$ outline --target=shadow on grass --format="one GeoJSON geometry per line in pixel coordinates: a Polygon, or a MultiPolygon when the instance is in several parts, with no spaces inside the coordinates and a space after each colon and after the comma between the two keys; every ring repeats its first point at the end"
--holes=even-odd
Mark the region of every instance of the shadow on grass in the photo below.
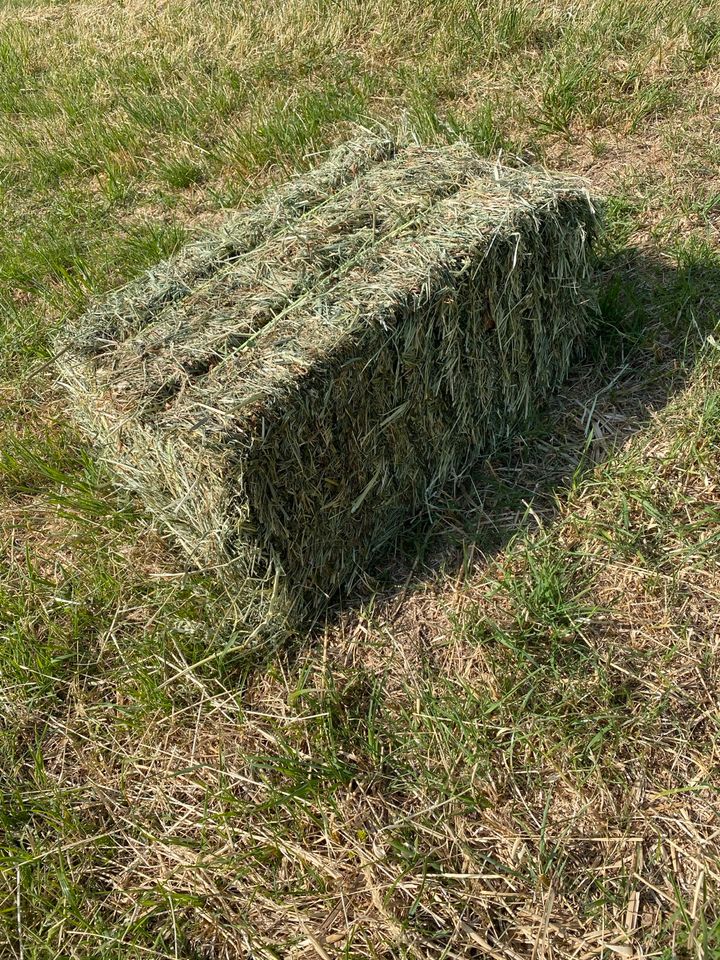
{"type": "MultiPolygon", "coordinates": [[[[477,557],[492,558],[524,527],[552,520],[566,491],[586,472],[613,455],[630,437],[646,428],[654,413],[662,409],[688,382],[705,339],[720,321],[720,260],[716,251],[702,243],[685,247],[674,261],[655,252],[630,247],[602,259],[600,274],[601,321],[596,336],[566,382],[542,412],[523,431],[482,460],[467,480],[435,502],[431,513],[409,525],[392,554],[377,562],[360,588],[334,601],[326,611],[323,626],[370,601],[399,600],[441,573],[459,580],[477,557]]],[[[301,648],[308,640],[299,636],[295,648],[301,648]]]]}

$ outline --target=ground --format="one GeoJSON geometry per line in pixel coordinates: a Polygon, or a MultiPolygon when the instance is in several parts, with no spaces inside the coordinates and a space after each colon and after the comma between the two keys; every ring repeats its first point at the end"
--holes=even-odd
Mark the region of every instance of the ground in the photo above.
{"type": "Polygon", "coordinates": [[[4,0],[0,19],[0,956],[23,958],[413,958],[720,957],[720,649],[720,338],[712,335],[720,317],[720,9],[710,1],[568,0],[289,0],[285,2],[4,0]],[[599,253],[602,322],[584,363],[522,437],[492,454],[462,491],[451,491],[366,592],[295,642],[249,648],[234,632],[221,582],[193,571],[136,501],[114,488],[75,429],[54,379],[53,334],[94,297],[132,277],[262,189],[303,167],[357,126],[386,125],[427,141],[465,137],[485,154],[582,173],[606,199],[607,231],[599,253]]]}

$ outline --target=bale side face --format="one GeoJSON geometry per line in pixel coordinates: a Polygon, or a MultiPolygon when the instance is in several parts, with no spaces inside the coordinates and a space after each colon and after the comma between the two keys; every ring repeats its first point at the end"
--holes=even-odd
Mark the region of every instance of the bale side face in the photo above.
{"type": "Polygon", "coordinates": [[[274,236],[149,317],[143,303],[124,312],[145,318],[89,368],[70,357],[76,397],[83,402],[86,422],[100,439],[106,459],[173,531],[197,562],[226,569],[230,563],[243,576],[280,589],[283,604],[312,608],[344,586],[393,540],[407,518],[418,513],[441,485],[460,479],[492,444],[516,427],[563,377],[593,318],[589,257],[597,220],[594,209],[582,185],[542,174],[494,169],[458,147],[443,156],[416,148],[374,165],[310,215],[299,235],[296,223],[277,230],[274,236]],[[253,292],[281,276],[257,313],[253,292]],[[379,226],[368,240],[368,212],[374,210],[379,226]],[[333,244],[330,268],[322,259],[333,244]]]}

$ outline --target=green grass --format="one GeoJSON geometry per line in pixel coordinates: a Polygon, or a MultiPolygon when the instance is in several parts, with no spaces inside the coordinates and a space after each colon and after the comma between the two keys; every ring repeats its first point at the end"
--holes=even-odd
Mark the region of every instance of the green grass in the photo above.
{"type": "Polygon", "coordinates": [[[717,114],[720,24],[714,3],[591,1],[587,3],[298,0],[288,3],[89,4],[6,1],[0,24],[0,956],[37,960],[68,958],[442,958],[586,956],[720,957],[718,802],[718,642],[720,551],[720,272],[717,114]],[[116,491],[74,429],[53,378],[51,338],[95,296],[136,275],[216,219],[223,208],[245,202],[346,135],[356,124],[400,127],[423,140],[469,139],[480,151],[587,174],[609,198],[601,270],[602,323],[597,341],[547,411],[407,534],[400,553],[358,599],[312,635],[282,646],[241,644],[221,581],[193,572],[132,500],[116,491]]]}

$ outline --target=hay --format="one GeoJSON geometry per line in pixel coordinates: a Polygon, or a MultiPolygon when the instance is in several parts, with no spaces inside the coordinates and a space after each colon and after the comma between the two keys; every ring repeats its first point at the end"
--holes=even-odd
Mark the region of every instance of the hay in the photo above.
{"type": "Polygon", "coordinates": [[[216,234],[188,245],[174,258],[159,264],[138,280],[112,294],[103,302],[97,305],[61,336],[63,349],[70,344],[79,356],[92,357],[114,348],[117,342],[135,333],[153,319],[158,311],[186,296],[193,286],[254,249],[281,227],[319,206],[359,174],[394,155],[397,146],[390,139],[364,138],[343,145],[322,165],[273,192],[255,207],[230,215],[216,234]]]}
{"type": "Polygon", "coordinates": [[[250,590],[258,624],[272,611],[316,612],[327,597],[350,585],[444,485],[462,478],[484,452],[514,429],[563,377],[592,322],[594,309],[590,279],[590,246],[598,225],[596,211],[582,183],[536,171],[503,169],[480,160],[467,146],[402,149],[372,138],[345,148],[323,166],[238,218],[220,236],[195,246],[85,316],[65,337],[61,371],[81,421],[124,484],[137,491],[199,564],[233,572],[250,590]]]}

